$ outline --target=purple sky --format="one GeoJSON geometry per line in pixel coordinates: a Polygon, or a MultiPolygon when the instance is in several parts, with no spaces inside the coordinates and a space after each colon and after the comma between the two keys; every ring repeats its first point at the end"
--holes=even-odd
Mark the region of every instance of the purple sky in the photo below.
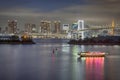
{"type": "Polygon", "coordinates": [[[6,27],[7,25],[7,20],[12,20],[17,19],[18,21],[18,26],[20,27],[24,27],[24,24],[27,23],[34,23],[38,26],[40,25],[40,21],[44,18],[45,19],[54,21],[55,20],[60,20],[63,22],[61,23],[66,23],[71,24],[79,19],[81,19],[85,20],[85,23],[88,24],[106,24],[110,24],[113,18],[114,20],[115,18],[116,23],[120,23],[120,0],[1,0],[0,5],[0,27],[6,27]]]}

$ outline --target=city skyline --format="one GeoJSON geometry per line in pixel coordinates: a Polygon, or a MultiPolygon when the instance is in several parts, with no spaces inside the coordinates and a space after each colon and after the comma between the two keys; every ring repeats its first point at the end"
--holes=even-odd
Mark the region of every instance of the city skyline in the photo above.
{"type": "Polygon", "coordinates": [[[42,1],[38,0],[35,1],[31,0],[11,0],[13,1],[6,0],[2,0],[0,4],[0,27],[6,27],[7,25],[7,20],[14,20],[14,19],[18,20],[18,26],[20,27],[24,27],[24,24],[27,23],[32,23],[37,24],[38,27],[40,25],[40,21],[43,19],[54,21],[55,20],[60,20],[64,23],[62,24],[69,24],[73,22],[75,22],[79,19],[85,20],[85,23],[90,24],[110,24],[113,18],[114,20],[115,18],[116,23],[119,23],[120,21],[119,17],[120,18],[119,14],[120,12],[119,8],[120,2],[119,0],[100,0],[102,1],[94,0],[62,0],[58,1],[52,0],[46,0],[42,1]]]}

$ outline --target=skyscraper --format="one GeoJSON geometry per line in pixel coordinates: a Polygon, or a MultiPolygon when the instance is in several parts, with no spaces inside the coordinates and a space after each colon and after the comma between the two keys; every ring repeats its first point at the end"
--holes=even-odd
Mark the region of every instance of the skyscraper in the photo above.
{"type": "Polygon", "coordinates": [[[31,24],[32,33],[35,33],[36,31],[36,25],[35,24],[31,24]]]}
{"type": "Polygon", "coordinates": [[[8,25],[9,33],[16,33],[17,27],[17,20],[11,20],[13,21],[8,20],[8,25]]]}
{"type": "Polygon", "coordinates": [[[55,31],[54,29],[55,33],[60,33],[61,32],[60,25],[61,27],[61,22],[59,21],[54,21],[54,23],[55,31]]]}
{"type": "Polygon", "coordinates": [[[63,24],[63,29],[62,27],[63,32],[68,33],[68,32],[70,29],[69,24],[63,24]]]}
{"type": "Polygon", "coordinates": [[[25,31],[29,33],[33,33],[36,32],[36,25],[34,24],[29,23],[25,24],[25,31]]]}
{"type": "Polygon", "coordinates": [[[51,31],[51,21],[41,21],[40,24],[41,29],[41,33],[50,33],[51,31]]]}
{"type": "Polygon", "coordinates": [[[5,32],[8,33],[8,27],[5,27],[5,32]]]}
{"type": "Polygon", "coordinates": [[[25,24],[25,32],[31,33],[31,25],[32,24],[29,23],[25,24]]]}

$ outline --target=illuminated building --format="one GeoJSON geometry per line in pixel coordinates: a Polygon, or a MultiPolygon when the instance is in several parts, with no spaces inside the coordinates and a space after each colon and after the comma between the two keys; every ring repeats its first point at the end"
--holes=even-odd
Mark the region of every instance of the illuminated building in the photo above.
{"type": "Polygon", "coordinates": [[[34,33],[36,32],[36,25],[35,24],[31,24],[31,32],[34,33]]]}
{"type": "Polygon", "coordinates": [[[8,27],[5,27],[5,32],[8,33],[8,27]]]}
{"type": "Polygon", "coordinates": [[[49,21],[41,21],[40,24],[41,33],[50,33],[51,31],[51,22],[49,21]]]}
{"type": "Polygon", "coordinates": [[[70,29],[69,24],[63,24],[63,29],[64,33],[68,33],[68,32],[70,29]]]}
{"type": "Polygon", "coordinates": [[[8,25],[9,33],[16,33],[17,25],[17,20],[11,20],[13,21],[8,20],[8,25]]]}
{"type": "Polygon", "coordinates": [[[76,31],[78,30],[78,24],[77,23],[73,23],[71,27],[71,30],[76,31]]]}
{"type": "Polygon", "coordinates": [[[61,22],[59,21],[54,21],[55,33],[60,33],[61,29],[60,31],[61,22]]]}
{"type": "Polygon", "coordinates": [[[25,23],[25,32],[31,33],[32,28],[31,30],[31,24],[27,23],[26,25],[25,23]]]}
{"type": "Polygon", "coordinates": [[[77,23],[73,23],[71,27],[71,38],[74,39],[78,39],[81,35],[79,37],[77,30],[78,32],[78,24],[77,23]]]}
{"type": "Polygon", "coordinates": [[[26,24],[25,25],[25,32],[32,33],[36,32],[36,26],[37,25],[28,23],[26,24]]]}

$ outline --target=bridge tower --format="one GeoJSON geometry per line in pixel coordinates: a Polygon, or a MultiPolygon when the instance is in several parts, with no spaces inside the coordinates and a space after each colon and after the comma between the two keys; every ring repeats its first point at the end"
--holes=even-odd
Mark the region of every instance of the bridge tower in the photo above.
{"type": "MultiPolygon", "coordinates": [[[[78,31],[84,29],[84,20],[78,20],[78,31]]],[[[84,33],[84,31],[79,32],[81,35],[81,39],[84,39],[85,38],[84,33]]]]}

